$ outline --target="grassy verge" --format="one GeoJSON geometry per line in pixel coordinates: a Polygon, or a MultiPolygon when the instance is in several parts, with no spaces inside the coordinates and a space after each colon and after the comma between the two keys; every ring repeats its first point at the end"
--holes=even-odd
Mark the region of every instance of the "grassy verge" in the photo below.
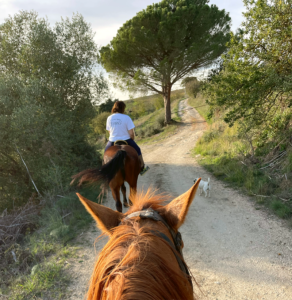
{"type": "Polygon", "coordinates": [[[291,218],[292,214],[292,172],[292,147],[286,149],[286,154],[279,163],[277,174],[273,169],[267,168],[262,169],[265,166],[266,156],[261,154],[271,150],[263,151],[256,151],[256,155],[253,157],[249,154],[250,146],[246,141],[238,137],[238,131],[236,125],[231,128],[221,121],[216,121],[209,126],[209,128],[198,142],[193,151],[194,156],[198,158],[199,163],[218,178],[241,190],[246,193],[255,197],[256,203],[270,208],[277,215],[281,218],[291,218]]]}
{"type": "Polygon", "coordinates": [[[185,99],[185,97],[183,97],[175,101],[174,102],[172,106],[172,120],[174,120],[176,122],[181,122],[181,117],[179,115],[179,106],[181,101],[185,99]]]}
{"type": "Polygon", "coordinates": [[[142,117],[142,118],[137,120],[135,124],[139,124],[136,130],[138,143],[141,144],[151,142],[155,142],[163,139],[174,133],[177,129],[181,120],[178,114],[178,109],[180,101],[184,99],[182,98],[174,100],[171,104],[172,112],[172,120],[173,120],[172,124],[165,126],[164,123],[164,107],[148,115],[147,118],[142,117]]]}
{"type": "Polygon", "coordinates": [[[206,103],[205,99],[202,94],[199,93],[196,98],[192,97],[189,98],[188,103],[188,104],[196,109],[202,117],[206,120],[208,124],[211,124],[212,122],[212,120],[208,119],[209,107],[206,103]]]}
{"type": "MultiPolygon", "coordinates": [[[[0,265],[0,296],[2,295],[4,299],[18,300],[31,299],[63,299],[69,280],[64,271],[66,268],[66,259],[75,255],[76,246],[71,241],[79,234],[80,230],[92,222],[92,219],[85,210],[75,194],[72,192],[64,196],[58,197],[47,194],[44,200],[45,204],[40,211],[40,215],[35,217],[34,225],[37,229],[31,233],[28,227],[21,241],[13,244],[10,248],[5,251],[3,259],[0,265]]],[[[99,191],[97,190],[84,189],[79,193],[94,201],[99,191]]]]}
{"type": "Polygon", "coordinates": [[[239,137],[237,123],[231,128],[218,117],[215,119],[208,119],[209,108],[205,101],[204,96],[200,94],[195,98],[190,98],[188,103],[192,106],[208,121],[208,129],[197,143],[193,151],[193,155],[197,158],[199,163],[216,177],[232,186],[237,188],[249,195],[253,196],[258,206],[263,205],[271,210],[281,218],[291,219],[292,215],[292,148],[287,146],[286,154],[279,162],[277,172],[270,168],[264,168],[267,160],[267,156],[271,151],[271,145],[267,144],[264,148],[258,148],[255,152],[255,156],[250,156],[250,144],[245,140],[239,137]]]}
{"type": "MultiPolygon", "coordinates": [[[[126,105],[126,112],[135,122],[136,124],[136,120],[139,119],[144,116],[147,117],[149,114],[159,110],[164,107],[164,101],[162,95],[156,94],[154,95],[153,95],[142,97],[137,98],[125,101],[126,105]]],[[[171,92],[171,102],[175,101],[184,97],[184,91],[185,90],[181,89],[179,90],[175,90],[171,92]]]]}

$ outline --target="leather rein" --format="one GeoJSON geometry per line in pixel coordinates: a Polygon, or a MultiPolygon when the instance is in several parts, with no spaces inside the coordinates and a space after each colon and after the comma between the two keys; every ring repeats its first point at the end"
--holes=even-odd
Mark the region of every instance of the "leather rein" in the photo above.
{"type": "Polygon", "coordinates": [[[176,258],[180,268],[187,276],[188,280],[193,288],[192,281],[188,268],[185,262],[184,261],[182,251],[182,239],[180,231],[176,233],[161,216],[160,214],[151,208],[149,208],[144,210],[135,212],[125,217],[122,221],[122,222],[134,217],[139,217],[142,219],[151,219],[155,221],[159,221],[163,223],[169,231],[172,237],[173,241],[172,241],[163,233],[159,231],[153,230],[149,231],[154,235],[155,235],[163,239],[168,243],[172,250],[176,258]]]}

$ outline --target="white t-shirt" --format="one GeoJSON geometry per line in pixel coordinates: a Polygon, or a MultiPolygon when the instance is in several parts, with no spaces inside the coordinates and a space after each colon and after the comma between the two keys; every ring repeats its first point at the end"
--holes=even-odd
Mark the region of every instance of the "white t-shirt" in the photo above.
{"type": "Polygon", "coordinates": [[[129,136],[128,130],[135,128],[135,126],[133,122],[129,116],[124,114],[116,113],[111,115],[107,118],[106,129],[106,130],[110,131],[110,134],[109,141],[113,142],[119,140],[126,140],[130,139],[130,134],[129,136]]]}

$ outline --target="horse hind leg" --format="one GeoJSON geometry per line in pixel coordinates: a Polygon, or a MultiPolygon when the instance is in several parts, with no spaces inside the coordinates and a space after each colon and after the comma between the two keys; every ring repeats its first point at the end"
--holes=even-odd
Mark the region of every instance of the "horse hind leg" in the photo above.
{"type": "Polygon", "coordinates": [[[126,188],[124,182],[121,187],[122,192],[123,196],[123,201],[124,207],[129,207],[129,206],[126,196],[126,188]]]}
{"type": "Polygon", "coordinates": [[[122,204],[120,200],[120,187],[116,187],[111,189],[112,190],[112,194],[114,199],[116,203],[116,207],[117,211],[122,212],[122,204]]]}

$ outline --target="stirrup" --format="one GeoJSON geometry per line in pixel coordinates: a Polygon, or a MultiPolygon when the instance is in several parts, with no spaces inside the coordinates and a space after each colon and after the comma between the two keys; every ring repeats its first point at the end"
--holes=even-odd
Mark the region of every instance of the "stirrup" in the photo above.
{"type": "Polygon", "coordinates": [[[143,176],[150,168],[151,167],[147,166],[145,168],[145,165],[142,171],[141,169],[140,175],[143,176]]]}

